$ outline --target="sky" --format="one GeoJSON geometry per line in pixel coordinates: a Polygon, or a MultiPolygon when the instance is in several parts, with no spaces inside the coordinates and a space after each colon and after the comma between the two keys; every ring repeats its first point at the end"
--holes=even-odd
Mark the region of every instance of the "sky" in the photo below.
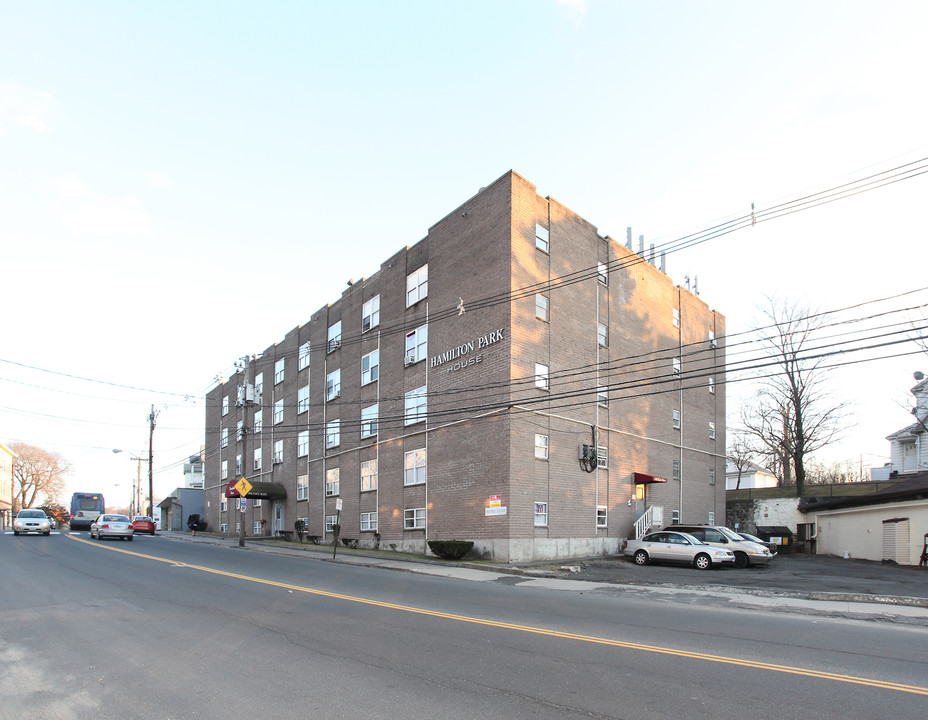
{"type": "MultiPolygon", "coordinates": [[[[260,352],[340,295],[348,280],[373,275],[385,258],[425,237],[429,227],[510,168],[614,238],[644,235],[647,243],[666,243],[766,208],[928,157],[928,95],[924,91],[928,2],[633,2],[590,0],[263,2],[38,2],[0,4],[0,296],[0,443],[25,442],[59,453],[72,465],[66,491],[103,491],[109,505],[128,504],[140,457],[148,456],[150,410],[158,412],[153,440],[155,500],[183,484],[182,465],[204,443],[204,395],[240,356],[260,352]]],[[[924,211],[928,174],[751,226],[667,256],[667,272],[677,284],[697,283],[701,299],[727,317],[729,336],[764,325],[759,308],[769,296],[821,311],[859,306],[836,316],[846,319],[928,303],[924,211]]],[[[928,370],[928,358],[905,344],[856,355],[826,371],[831,393],[850,407],[846,434],[821,454],[823,461],[880,466],[889,459],[886,435],[907,425],[914,370],[928,370]]],[[[727,385],[730,426],[752,391],[750,381],[727,385]]]]}

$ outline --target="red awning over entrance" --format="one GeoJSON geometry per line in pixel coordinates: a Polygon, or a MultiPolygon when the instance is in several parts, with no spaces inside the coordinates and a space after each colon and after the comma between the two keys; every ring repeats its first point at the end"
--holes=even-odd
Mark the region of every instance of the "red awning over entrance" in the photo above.
{"type": "Polygon", "coordinates": [[[668,479],[643,473],[635,472],[634,475],[634,480],[635,484],[662,483],[666,483],[668,479]]]}

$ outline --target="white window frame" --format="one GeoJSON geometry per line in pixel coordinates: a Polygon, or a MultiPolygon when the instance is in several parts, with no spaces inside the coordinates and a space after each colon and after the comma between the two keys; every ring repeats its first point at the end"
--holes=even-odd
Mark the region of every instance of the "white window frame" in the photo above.
{"type": "Polygon", "coordinates": [[[536,501],[534,504],[534,527],[546,527],[548,524],[548,502],[540,502],[536,501]]]}
{"type": "Polygon", "coordinates": [[[311,345],[309,341],[307,341],[301,345],[299,349],[298,364],[298,370],[302,370],[310,365],[311,345]]]}
{"type": "Polygon", "coordinates": [[[535,387],[547,391],[549,390],[549,366],[535,362],[535,387]]]}
{"type": "Polygon", "coordinates": [[[253,535],[261,535],[263,530],[263,526],[262,525],[261,520],[255,520],[253,523],[253,535]]]}
{"type": "Polygon", "coordinates": [[[379,349],[376,349],[361,357],[361,382],[362,386],[375,382],[379,379],[379,349]]]}
{"type": "Polygon", "coordinates": [[[337,515],[325,515],[325,532],[329,533],[334,531],[334,525],[337,523],[338,517],[337,515]]]}
{"type": "Polygon", "coordinates": [[[428,265],[427,263],[411,273],[407,276],[406,291],[406,308],[410,307],[428,296],[428,265]]]}
{"type": "Polygon", "coordinates": [[[229,444],[229,428],[223,428],[221,432],[221,448],[226,448],[229,444]]]}
{"type": "Polygon", "coordinates": [[[673,480],[680,480],[680,461],[676,459],[672,461],[672,472],[671,476],[673,480]]]}
{"type": "Polygon", "coordinates": [[[534,457],[537,459],[548,460],[549,458],[549,439],[548,435],[535,433],[534,457]]]}
{"type": "Polygon", "coordinates": [[[220,497],[220,512],[226,512],[228,508],[228,499],[224,495],[220,497]]]}
{"type": "Polygon", "coordinates": [[[310,402],[310,398],[309,383],[299,388],[298,391],[297,413],[300,414],[307,412],[309,410],[310,402]]]}
{"type": "Polygon", "coordinates": [[[335,369],[326,376],[326,401],[328,402],[338,398],[340,395],[340,379],[341,369],[335,369]]]}
{"type": "Polygon", "coordinates": [[[608,469],[608,448],[605,446],[598,446],[596,454],[597,467],[603,469],[608,469]]]}
{"type": "Polygon", "coordinates": [[[708,389],[710,394],[715,394],[715,384],[714,377],[710,376],[708,379],[708,389]]]}
{"type": "Polygon", "coordinates": [[[228,460],[221,460],[221,479],[224,480],[228,479],[229,474],[228,473],[228,460]]]}
{"type": "Polygon", "coordinates": [[[264,373],[262,372],[255,375],[255,398],[256,402],[260,402],[260,398],[263,393],[263,389],[264,385],[263,377],[264,373]]]}
{"type": "Polygon", "coordinates": [[[328,327],[327,342],[327,353],[331,353],[341,347],[341,340],[342,324],[340,320],[328,327]]]}
{"type": "Polygon", "coordinates": [[[227,395],[222,398],[222,409],[221,413],[223,417],[229,413],[229,396],[227,395]]]}
{"type": "Polygon", "coordinates": [[[309,492],[308,474],[297,476],[297,486],[296,490],[297,494],[296,501],[301,501],[308,500],[309,492]]]}
{"type": "Polygon", "coordinates": [[[338,496],[340,493],[340,470],[337,466],[336,468],[331,468],[326,470],[325,481],[325,497],[331,497],[338,496]]]}
{"type": "Polygon", "coordinates": [[[608,328],[606,324],[599,322],[597,324],[597,337],[598,345],[602,347],[608,347],[608,328]]]}
{"type": "Polygon", "coordinates": [[[549,298],[543,294],[539,293],[535,295],[535,317],[545,322],[549,322],[549,298]]]}
{"type": "Polygon", "coordinates": [[[604,286],[608,286],[608,267],[606,263],[599,262],[597,267],[598,279],[599,283],[604,286]]]}
{"type": "Polygon", "coordinates": [[[714,422],[709,422],[709,439],[715,440],[716,438],[716,426],[714,422]]]}
{"type": "Polygon", "coordinates": [[[672,425],[674,429],[681,429],[681,416],[679,410],[672,410],[672,425]]]}
{"type": "Polygon", "coordinates": [[[681,315],[679,309],[674,308],[672,311],[672,323],[674,327],[679,328],[681,327],[681,315]]]}
{"type": "Polygon", "coordinates": [[[672,375],[680,375],[681,371],[681,358],[672,358],[672,375]]]}
{"type": "Polygon", "coordinates": [[[427,417],[427,386],[420,387],[405,393],[404,414],[404,425],[410,425],[425,421],[427,417]]]}
{"type": "Polygon", "coordinates": [[[426,525],[426,510],[425,506],[420,508],[412,508],[404,510],[404,530],[412,530],[425,529],[426,525]]]}
{"type": "Polygon", "coordinates": [[[535,247],[547,254],[549,253],[550,245],[550,237],[549,230],[536,223],[535,228],[535,247]]]}
{"type": "Polygon", "coordinates": [[[371,512],[364,512],[360,513],[360,531],[364,532],[367,531],[371,531],[376,532],[378,529],[378,513],[375,511],[371,512]]]}
{"type": "Polygon", "coordinates": [[[362,333],[371,330],[379,325],[380,305],[380,294],[374,296],[364,303],[362,307],[362,333]]]}
{"type": "Polygon", "coordinates": [[[427,483],[427,452],[425,448],[404,452],[404,486],[420,485],[427,483]]]}
{"type": "Polygon", "coordinates": [[[597,402],[600,407],[608,408],[609,403],[609,398],[608,387],[604,386],[600,386],[597,390],[597,402]]]}
{"type": "Polygon", "coordinates": [[[235,475],[239,477],[242,473],[243,464],[242,466],[242,455],[237,453],[235,461],[235,475]]]}
{"type": "Polygon", "coordinates": [[[360,436],[363,438],[376,436],[378,432],[379,408],[379,402],[361,409],[361,429],[360,436]]]}
{"type": "Polygon", "coordinates": [[[227,533],[228,531],[228,524],[226,523],[221,523],[220,526],[220,532],[223,533],[227,533]]]}
{"type": "Polygon", "coordinates": [[[276,424],[282,424],[284,417],[284,403],[283,398],[275,401],[273,408],[273,422],[276,426],[276,424]]]}
{"type": "Polygon", "coordinates": [[[274,371],[274,383],[275,385],[279,384],[284,381],[285,377],[285,358],[280,358],[275,362],[274,371]]]}
{"type": "Polygon", "coordinates": [[[340,445],[340,419],[335,419],[326,423],[325,438],[325,442],[326,450],[340,445]]]}
{"type": "Polygon", "coordinates": [[[239,419],[236,426],[236,441],[241,442],[243,438],[243,431],[244,421],[239,419]]]}
{"type": "Polygon", "coordinates": [[[709,467],[709,484],[714,486],[716,483],[716,471],[714,467],[709,467]]]}
{"type": "Polygon", "coordinates": [[[370,459],[372,460],[362,461],[360,465],[360,491],[365,492],[377,490],[378,480],[378,459],[370,459]]]}
{"type": "Polygon", "coordinates": [[[405,357],[404,364],[407,365],[413,364],[425,359],[427,355],[428,332],[427,325],[423,325],[406,334],[405,348],[405,357]]]}
{"type": "Polygon", "coordinates": [[[260,434],[263,429],[263,409],[259,408],[255,410],[254,423],[254,434],[260,434]]]}
{"type": "Polygon", "coordinates": [[[596,513],[596,527],[601,529],[608,527],[608,511],[607,506],[599,505],[601,506],[597,506],[596,513]]]}
{"type": "Polygon", "coordinates": [[[283,440],[276,440],[274,443],[273,453],[273,457],[272,464],[280,464],[283,462],[284,442],[283,440]]]}
{"type": "Polygon", "coordinates": [[[258,447],[254,449],[253,460],[253,470],[258,471],[262,470],[263,458],[263,448],[258,447]]]}

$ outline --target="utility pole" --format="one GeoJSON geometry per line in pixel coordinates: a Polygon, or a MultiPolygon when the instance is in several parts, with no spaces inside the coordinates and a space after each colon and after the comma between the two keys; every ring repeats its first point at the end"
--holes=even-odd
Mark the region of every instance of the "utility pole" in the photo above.
{"type": "Polygon", "coordinates": [[[149,472],[149,516],[154,517],[153,506],[153,436],[158,413],[152,404],[150,414],[148,418],[150,425],[149,452],[148,460],[149,472]]]}
{"type": "MultiPolygon", "coordinates": [[[[247,439],[249,431],[249,408],[257,402],[255,387],[248,382],[249,368],[254,372],[253,363],[257,358],[247,356],[242,358],[243,384],[239,391],[241,400],[243,416],[242,427],[242,470],[243,477],[247,477],[247,439]]],[[[239,538],[238,547],[245,547],[245,527],[247,498],[243,496],[239,498],[240,504],[239,538]]]]}

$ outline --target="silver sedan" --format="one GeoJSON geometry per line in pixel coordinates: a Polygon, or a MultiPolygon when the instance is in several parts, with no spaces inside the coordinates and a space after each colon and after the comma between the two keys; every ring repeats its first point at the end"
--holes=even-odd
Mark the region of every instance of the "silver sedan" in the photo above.
{"type": "Polygon", "coordinates": [[[629,540],[625,543],[624,554],[640,566],[646,565],[652,562],[665,562],[692,565],[701,570],[705,570],[725,564],[734,564],[734,554],[730,551],[709,546],[691,535],[681,532],[660,531],[648,534],[637,540],[629,540]]]}
{"type": "Polygon", "coordinates": [[[17,514],[13,524],[14,535],[19,535],[23,533],[38,533],[49,536],[51,527],[49,518],[43,510],[39,509],[23,509],[17,514]]]}
{"type": "Polygon", "coordinates": [[[107,537],[117,537],[132,541],[133,539],[133,528],[129,518],[124,515],[114,514],[102,514],[91,524],[90,531],[90,537],[102,540],[107,537]]]}

